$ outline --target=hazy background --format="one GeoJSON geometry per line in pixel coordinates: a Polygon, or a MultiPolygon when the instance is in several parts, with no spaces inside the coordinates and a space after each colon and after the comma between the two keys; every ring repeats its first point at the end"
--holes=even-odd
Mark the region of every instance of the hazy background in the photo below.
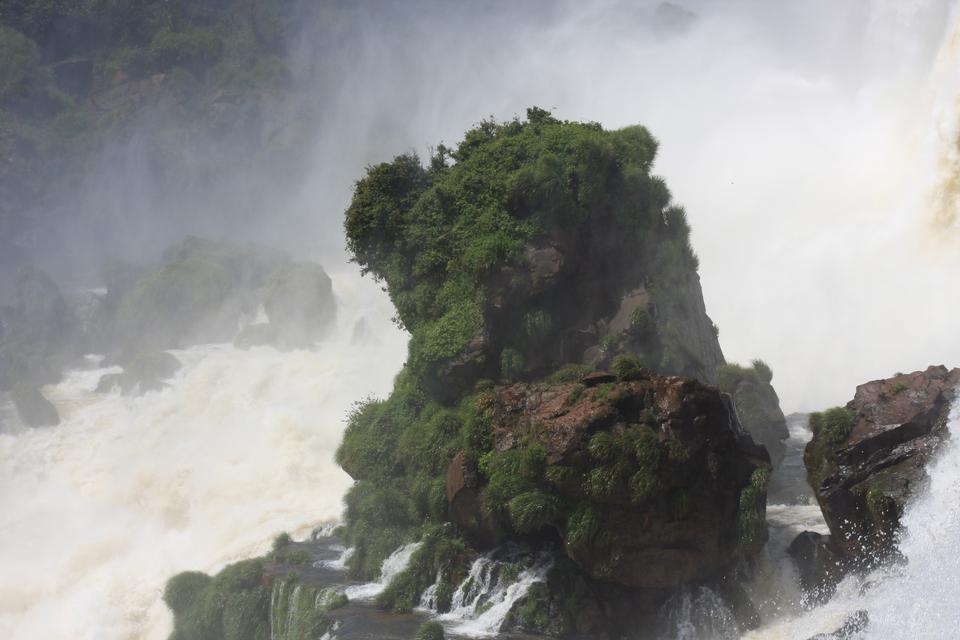
{"type": "MultiPolygon", "coordinates": [[[[187,173],[195,161],[198,174],[188,190],[171,190],[136,136],[109,145],[69,202],[45,212],[47,231],[36,233],[31,250],[64,281],[92,282],[100,262],[111,257],[149,258],[187,232],[278,245],[321,262],[333,273],[346,268],[340,216],[366,165],[412,150],[425,156],[430,145],[456,143],[465,129],[488,116],[507,120],[538,104],[564,119],[600,121],[606,127],[645,123],[662,142],[657,168],[689,215],[709,314],[720,327],[720,340],[729,361],[762,357],[772,365],[785,412],[846,402],[859,382],[937,363],[960,364],[960,339],[954,321],[960,267],[952,227],[933,221],[953,218],[933,196],[944,161],[948,175],[955,150],[956,50],[940,46],[951,33],[956,15],[945,0],[751,1],[690,0],[668,5],[658,2],[416,2],[320,3],[304,14],[303,30],[290,45],[300,94],[277,110],[277,128],[298,117],[311,148],[298,168],[267,167],[246,151],[217,155],[218,138],[180,140],[187,173]],[[211,163],[221,169],[215,177],[202,176],[211,163]]],[[[156,126],[145,113],[142,127],[156,126]]]]}

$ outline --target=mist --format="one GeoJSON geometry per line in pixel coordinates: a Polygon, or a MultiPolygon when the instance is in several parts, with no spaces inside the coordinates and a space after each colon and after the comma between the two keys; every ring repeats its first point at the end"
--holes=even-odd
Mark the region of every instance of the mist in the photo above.
{"type": "MultiPolygon", "coordinates": [[[[201,116],[186,103],[159,103],[106,132],[82,166],[41,187],[44,197],[12,222],[0,217],[0,307],[11,301],[16,268],[31,262],[50,273],[65,293],[103,287],[103,268],[112,262],[151,263],[187,235],[281,249],[297,260],[319,262],[332,278],[337,317],[315,348],[287,351],[200,342],[171,350],[185,365],[161,390],[139,397],[93,391],[102,375],[116,375],[120,366],[93,357],[44,388],[64,418],[59,429],[0,430],[10,582],[1,588],[0,627],[25,636],[77,637],[76,621],[109,638],[166,638],[173,617],[159,597],[165,580],[180,570],[218,571],[227,563],[263,553],[280,530],[305,538],[317,524],[337,522],[351,480],[333,461],[349,407],[365,396],[387,397],[404,360],[408,335],[389,321],[394,310],[382,284],[360,274],[346,248],[342,221],[356,183],[370,166],[410,152],[427,162],[437,144],[456,145],[466,130],[484,120],[510,121],[538,105],[562,120],[598,122],[608,129],[643,123],[661,143],[653,172],[663,177],[690,222],[706,306],[728,362],[767,361],[784,414],[847,403],[859,383],[937,364],[960,365],[960,333],[954,327],[960,264],[957,229],[960,212],[959,5],[949,0],[784,1],[736,0],[620,0],[454,3],[438,0],[300,3],[280,49],[288,67],[278,87],[248,101],[217,95],[208,111],[224,126],[191,126],[201,116]],[[75,544],[62,544],[63,529],[79,530],[75,544]]],[[[801,457],[808,433],[802,425],[791,436],[795,457],[801,457]]],[[[0,424],[20,422],[4,396],[0,424]]]]}
{"type": "Polygon", "coordinates": [[[409,3],[330,6],[311,11],[289,46],[296,89],[288,103],[277,106],[277,132],[296,117],[309,142],[303,164],[279,170],[258,161],[254,149],[270,131],[248,140],[181,140],[176,179],[157,175],[137,131],[157,128],[156,115],[144,114],[129,137],[108,144],[67,209],[52,215],[61,232],[39,261],[55,263],[60,274],[95,274],[97,265],[111,258],[147,259],[186,233],[264,243],[321,261],[329,271],[347,270],[341,221],[354,182],[368,165],[411,151],[425,157],[436,143],[454,144],[465,129],[485,118],[510,119],[536,104],[567,120],[596,120],[608,128],[642,122],[661,142],[657,169],[690,217],[708,312],[718,325],[727,360],[743,362],[758,356],[770,363],[785,410],[813,409],[846,401],[858,382],[959,357],[960,340],[952,329],[952,279],[957,270],[948,202],[935,196],[956,115],[951,110],[955,80],[935,57],[953,22],[949,1],[844,3],[691,2],[666,8],[657,3],[409,3]]]}

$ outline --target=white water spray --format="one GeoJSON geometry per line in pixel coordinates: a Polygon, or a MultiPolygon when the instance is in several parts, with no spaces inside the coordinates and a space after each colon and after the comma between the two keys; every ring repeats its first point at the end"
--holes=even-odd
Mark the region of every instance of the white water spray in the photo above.
{"type": "Polygon", "coordinates": [[[139,397],[92,393],[102,370],[70,372],[61,384],[44,389],[64,418],[58,428],[26,430],[0,435],[0,562],[0,637],[8,639],[166,640],[171,618],[160,598],[166,580],[180,570],[218,571],[224,564],[266,551],[273,537],[283,531],[305,536],[319,522],[339,518],[342,496],[351,481],[332,461],[350,404],[366,394],[387,394],[405,354],[404,339],[389,323],[389,305],[369,282],[335,278],[341,324],[336,335],[315,350],[282,353],[266,347],[243,351],[224,345],[201,346],[175,353],[184,366],[166,389],[139,397]],[[353,323],[366,312],[380,341],[376,344],[350,344],[353,323]]]}

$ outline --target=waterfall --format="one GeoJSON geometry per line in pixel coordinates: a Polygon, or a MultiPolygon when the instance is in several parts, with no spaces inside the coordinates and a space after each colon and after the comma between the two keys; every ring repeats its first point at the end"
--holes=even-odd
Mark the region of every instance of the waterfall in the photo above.
{"type": "Polygon", "coordinates": [[[699,640],[705,638],[712,640],[736,640],[739,636],[738,626],[732,613],[724,601],[713,591],[706,587],[684,589],[664,605],[668,637],[678,640],[699,640]]]}
{"type": "Polygon", "coordinates": [[[296,579],[279,578],[273,583],[269,615],[270,640],[302,640],[306,638],[317,640],[318,630],[325,630],[324,635],[329,637],[336,628],[331,628],[332,622],[324,615],[323,611],[331,593],[331,589],[320,586],[305,584],[296,579]]]}
{"type": "MultiPolygon", "coordinates": [[[[525,596],[533,584],[544,581],[553,563],[552,557],[548,552],[532,557],[511,546],[506,549],[499,549],[477,558],[472,564],[466,578],[459,584],[452,597],[450,612],[436,616],[451,633],[473,637],[492,636],[500,631],[513,606],[525,596]],[[506,554],[506,560],[497,559],[506,554]]],[[[441,577],[438,573],[437,581],[421,596],[420,609],[436,612],[436,593],[441,577]]]]}
{"type": "Polygon", "coordinates": [[[375,582],[349,587],[344,591],[350,600],[370,600],[385,590],[392,580],[406,569],[413,555],[422,544],[418,542],[408,544],[399,548],[384,560],[379,579],[375,582]]]}

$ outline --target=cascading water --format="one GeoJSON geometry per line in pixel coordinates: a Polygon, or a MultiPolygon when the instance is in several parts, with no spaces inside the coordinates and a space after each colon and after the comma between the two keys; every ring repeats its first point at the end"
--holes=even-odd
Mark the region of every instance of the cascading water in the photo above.
{"type": "MultiPolygon", "coordinates": [[[[533,584],[544,581],[553,563],[551,554],[545,553],[532,557],[514,548],[496,550],[478,558],[473,562],[466,578],[459,584],[452,597],[450,611],[437,617],[453,633],[464,636],[479,637],[494,635],[500,631],[507,616],[515,604],[525,596],[533,584]]],[[[436,595],[440,579],[438,574],[436,583],[428,588],[421,597],[420,609],[436,613],[437,600],[436,595]]]]}
{"type": "Polygon", "coordinates": [[[393,579],[407,568],[413,555],[422,543],[410,543],[399,548],[384,560],[379,579],[375,582],[348,587],[344,593],[352,600],[368,600],[383,592],[393,579]]]}
{"type": "Polygon", "coordinates": [[[272,538],[282,530],[305,536],[316,523],[340,517],[342,495],[351,481],[332,461],[350,404],[367,394],[386,394],[405,354],[404,339],[389,322],[390,307],[373,285],[350,278],[335,278],[340,327],[314,351],[279,352],[268,347],[242,351],[227,345],[206,345],[175,352],[184,365],[166,389],[139,397],[92,393],[103,370],[70,371],[61,384],[44,389],[64,418],[59,428],[20,430],[7,417],[8,432],[0,434],[0,556],[4,577],[0,587],[0,637],[16,640],[87,638],[93,640],[166,639],[171,619],[160,598],[166,579],[182,570],[216,571],[226,563],[266,551],[272,538]],[[378,340],[351,343],[354,324],[364,313],[378,340]]]}

